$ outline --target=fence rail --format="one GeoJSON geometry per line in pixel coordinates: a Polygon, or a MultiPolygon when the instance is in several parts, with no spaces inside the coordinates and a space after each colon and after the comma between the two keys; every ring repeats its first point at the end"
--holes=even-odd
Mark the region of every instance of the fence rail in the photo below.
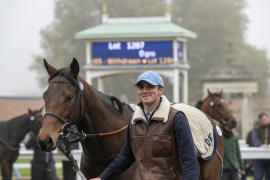
{"type": "MultiPolygon", "coordinates": [[[[240,149],[241,153],[242,159],[270,159],[270,147],[266,148],[248,147],[243,140],[239,140],[240,149]]],[[[25,148],[21,148],[20,153],[19,159],[27,159],[31,160],[32,159],[33,151],[31,150],[26,150],[25,148]]],[[[62,168],[62,163],[58,160],[67,160],[67,159],[64,155],[57,151],[54,151],[54,156],[58,161],[56,164],[57,169],[58,168],[62,168]]],[[[30,164],[31,163],[27,163],[23,162],[25,163],[15,163],[15,166],[20,169],[27,169],[31,167],[30,164]]],[[[72,152],[79,165],[79,162],[81,154],[81,150],[74,150],[72,152]]],[[[81,179],[77,177],[77,180],[81,179]]]]}
{"type": "MultiPolygon", "coordinates": [[[[242,159],[270,159],[270,147],[264,148],[252,147],[248,147],[245,143],[244,145],[243,140],[240,140],[239,142],[242,159]]],[[[33,154],[33,151],[31,150],[27,150],[23,148],[20,151],[20,159],[31,159],[33,154]]],[[[67,159],[64,155],[57,151],[54,151],[54,157],[59,160],[67,160],[67,159]]],[[[81,155],[81,150],[75,150],[71,153],[75,156],[75,159],[79,160],[81,155]]],[[[16,163],[16,166],[19,168],[25,168],[25,167],[29,168],[31,164],[27,163],[16,163]]],[[[56,163],[57,168],[58,167],[62,167],[62,164],[60,163],[56,163]]]]}

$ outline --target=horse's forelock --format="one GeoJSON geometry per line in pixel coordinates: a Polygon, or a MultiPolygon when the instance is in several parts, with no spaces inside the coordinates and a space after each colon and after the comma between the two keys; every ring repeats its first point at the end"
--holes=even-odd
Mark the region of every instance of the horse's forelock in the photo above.
{"type": "Polygon", "coordinates": [[[215,98],[216,97],[223,98],[223,94],[219,92],[220,93],[217,92],[212,94],[215,98]]]}

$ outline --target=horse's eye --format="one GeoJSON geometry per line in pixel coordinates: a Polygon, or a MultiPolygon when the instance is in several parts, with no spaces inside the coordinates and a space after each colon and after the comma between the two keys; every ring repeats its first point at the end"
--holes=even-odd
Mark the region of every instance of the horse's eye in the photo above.
{"type": "Polygon", "coordinates": [[[73,96],[66,96],[65,102],[66,100],[66,102],[70,102],[72,100],[73,96]]]}

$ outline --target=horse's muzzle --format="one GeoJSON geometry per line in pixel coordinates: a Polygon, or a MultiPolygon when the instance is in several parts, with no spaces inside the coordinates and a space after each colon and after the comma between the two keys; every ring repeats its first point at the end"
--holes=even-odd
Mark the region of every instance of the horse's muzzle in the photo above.
{"type": "Polygon", "coordinates": [[[49,137],[48,137],[44,140],[40,140],[42,139],[38,138],[38,142],[41,148],[41,150],[49,152],[53,150],[53,140],[49,137]]]}
{"type": "Polygon", "coordinates": [[[231,119],[227,121],[226,126],[231,129],[232,129],[236,128],[237,124],[238,123],[234,120],[231,119]]]}

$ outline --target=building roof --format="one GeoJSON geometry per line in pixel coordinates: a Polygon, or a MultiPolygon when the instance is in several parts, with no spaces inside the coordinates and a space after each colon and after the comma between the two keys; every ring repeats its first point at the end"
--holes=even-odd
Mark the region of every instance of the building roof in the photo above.
{"type": "Polygon", "coordinates": [[[28,112],[28,108],[32,109],[30,110],[35,110],[39,109],[43,106],[44,106],[43,100],[42,98],[30,97],[0,97],[0,121],[5,121],[17,116],[24,114],[28,112]]]}
{"type": "Polygon", "coordinates": [[[75,38],[80,39],[100,40],[101,39],[111,39],[132,38],[173,38],[177,37],[190,38],[196,38],[197,35],[193,32],[180,26],[173,23],[168,18],[164,17],[137,17],[135,18],[110,18],[106,19],[103,23],[97,26],[86,29],[75,34],[75,38]]]}
{"type": "Polygon", "coordinates": [[[226,80],[233,81],[242,81],[251,80],[255,80],[256,78],[252,71],[251,71],[243,66],[237,65],[228,65],[226,66],[222,66],[214,68],[209,71],[204,78],[205,81],[228,81],[226,80]]]}

